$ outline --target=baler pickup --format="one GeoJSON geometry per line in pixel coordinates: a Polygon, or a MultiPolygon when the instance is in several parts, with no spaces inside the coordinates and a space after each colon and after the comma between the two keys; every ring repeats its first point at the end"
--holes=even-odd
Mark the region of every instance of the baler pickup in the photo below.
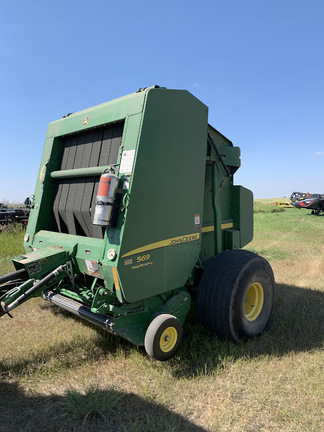
{"type": "Polygon", "coordinates": [[[240,150],[208,123],[208,108],[188,91],[166,89],[155,86],[65,117],[49,125],[24,243],[26,254],[13,260],[16,271],[0,279],[1,315],[10,314],[13,309],[30,298],[40,296],[57,306],[123,337],[136,345],[144,345],[147,353],[158,360],[167,360],[175,354],[181,341],[183,324],[194,300],[200,319],[207,329],[223,338],[237,340],[258,335],[264,331],[270,321],[274,300],[274,277],[269,263],[262,258],[241,248],[251,241],[253,236],[253,198],[251,190],[233,184],[233,177],[240,164],[240,150]]]}

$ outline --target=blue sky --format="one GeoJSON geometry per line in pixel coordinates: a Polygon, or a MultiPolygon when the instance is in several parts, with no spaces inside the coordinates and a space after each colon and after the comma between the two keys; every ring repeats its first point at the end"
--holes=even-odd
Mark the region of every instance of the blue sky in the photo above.
{"type": "Polygon", "coordinates": [[[0,139],[1,152],[0,185],[0,201],[20,202],[33,193],[48,123],[65,115],[134,92],[139,88],[156,84],[170,88],[187,89],[209,107],[209,122],[242,149],[242,165],[235,177],[235,183],[251,188],[256,198],[289,196],[293,191],[324,193],[324,47],[324,2],[320,0],[243,0],[157,1],[106,0],[2,1],[0,19],[0,112],[1,116],[0,139]]]}

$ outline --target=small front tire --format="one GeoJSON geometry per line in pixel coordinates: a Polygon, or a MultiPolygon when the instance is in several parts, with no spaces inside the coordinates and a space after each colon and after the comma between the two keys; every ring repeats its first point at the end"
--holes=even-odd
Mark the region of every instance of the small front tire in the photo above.
{"type": "Polygon", "coordinates": [[[144,343],[145,349],[148,355],[160,361],[164,361],[169,359],[174,356],[181,342],[183,333],[183,328],[180,320],[172,315],[166,314],[162,314],[155,317],[148,327],[147,331],[146,331],[144,343]]]}

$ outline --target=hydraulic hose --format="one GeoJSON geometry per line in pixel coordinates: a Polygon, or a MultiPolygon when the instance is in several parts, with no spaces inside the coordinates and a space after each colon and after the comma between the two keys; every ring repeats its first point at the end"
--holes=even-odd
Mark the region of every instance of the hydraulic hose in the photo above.
{"type": "Polygon", "coordinates": [[[8,274],[1,277],[0,278],[0,285],[4,284],[5,283],[14,279],[22,277],[27,276],[27,272],[24,268],[8,274]]]}

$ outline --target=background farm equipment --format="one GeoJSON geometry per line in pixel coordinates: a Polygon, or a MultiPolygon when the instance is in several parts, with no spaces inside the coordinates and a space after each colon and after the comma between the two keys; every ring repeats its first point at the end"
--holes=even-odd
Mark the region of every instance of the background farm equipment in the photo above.
{"type": "Polygon", "coordinates": [[[38,296],[137,345],[144,345],[147,353],[158,360],[166,360],[175,354],[181,341],[183,324],[194,300],[201,321],[210,332],[236,341],[261,334],[269,324],[274,302],[274,279],[271,267],[266,260],[241,248],[252,240],[253,234],[253,198],[251,190],[233,184],[233,175],[240,166],[240,149],[207,123],[208,108],[187,91],[169,90],[155,86],[75,114],[71,114],[49,125],[29,221],[24,241],[25,254],[12,260],[17,271],[0,279],[5,291],[1,298],[1,315],[11,314],[13,309],[33,297],[38,296]],[[17,280],[14,287],[8,285],[17,280]]]}
{"type": "Polygon", "coordinates": [[[293,192],[290,197],[291,201],[291,205],[297,208],[309,209],[311,210],[311,214],[318,215],[322,212],[324,212],[324,194],[314,194],[298,192],[293,192]]]}
{"type": "MultiPolygon", "coordinates": [[[[1,203],[0,204],[0,227],[14,223],[19,223],[25,225],[27,225],[28,220],[30,212],[30,208],[28,204],[23,207],[16,207],[8,208],[5,204],[1,203]]],[[[28,202],[26,199],[25,203],[30,203],[30,201],[28,198],[28,202]]]]}
{"type": "Polygon", "coordinates": [[[293,207],[289,202],[285,201],[275,201],[270,203],[272,204],[270,205],[277,206],[280,208],[293,208],[293,207]]]}

